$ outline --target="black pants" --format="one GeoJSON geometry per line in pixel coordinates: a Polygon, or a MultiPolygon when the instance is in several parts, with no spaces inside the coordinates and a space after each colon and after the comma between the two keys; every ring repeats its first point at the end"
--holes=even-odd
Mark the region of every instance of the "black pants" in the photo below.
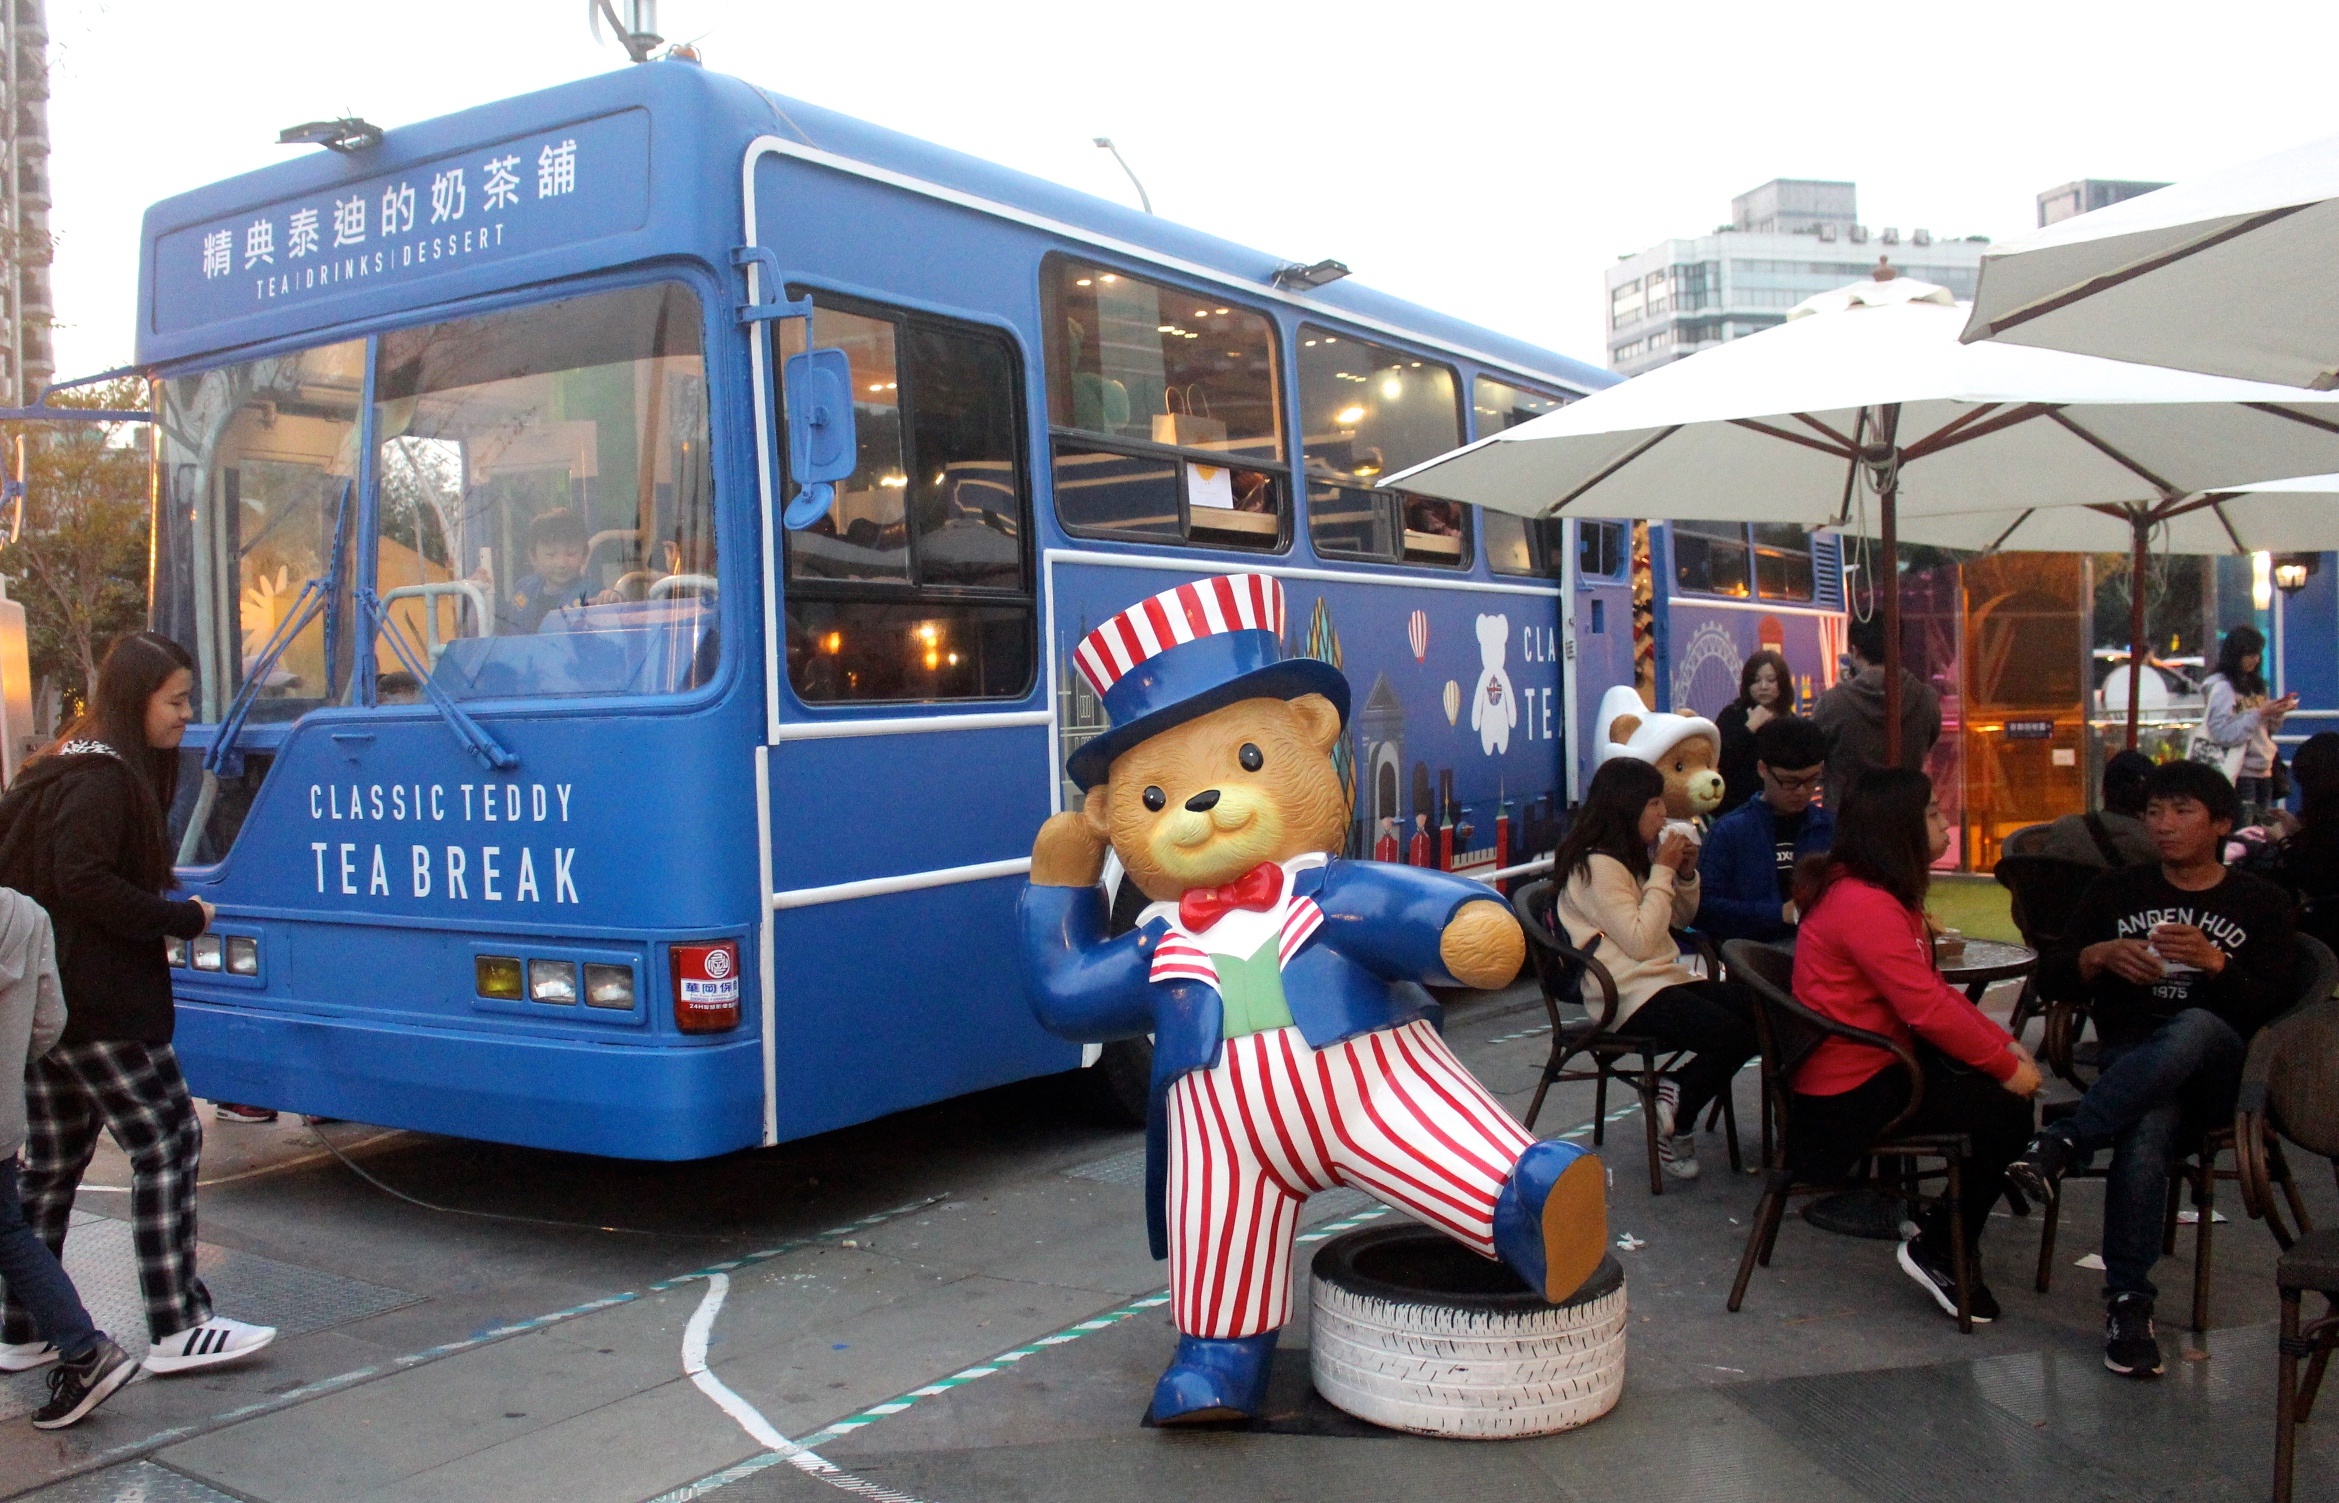
{"type": "Polygon", "coordinates": [[[1692,1131],[1698,1115],[1760,1049],[1753,1021],[1753,1000],[1747,989],[1734,983],[1700,980],[1664,988],[1635,1010],[1618,1031],[1659,1042],[1668,1048],[1693,1051],[1692,1059],[1673,1073],[1679,1093],[1676,1131],[1692,1131]]]}
{"type": "MultiPolygon", "coordinates": [[[[2022,1151],[2033,1131],[2033,1103],[2010,1093],[1985,1073],[1953,1064],[1920,1045],[1926,1087],[1918,1110],[1901,1132],[1962,1132],[1969,1136],[1971,1153],[1962,1170],[1962,1208],[1968,1244],[1977,1243],[1988,1212],[2004,1191],[2006,1165],[2022,1151]]],[[[1786,1141],[1787,1158],[1799,1182],[1824,1183],[1845,1178],[1885,1124],[1898,1114],[1909,1098],[1906,1072],[1890,1064],[1858,1087],[1833,1096],[1795,1095],[1786,1141]]],[[[1938,1248],[1947,1245],[1948,1209],[1945,1199],[1928,1212],[1923,1224],[1928,1241],[1938,1248]]]]}

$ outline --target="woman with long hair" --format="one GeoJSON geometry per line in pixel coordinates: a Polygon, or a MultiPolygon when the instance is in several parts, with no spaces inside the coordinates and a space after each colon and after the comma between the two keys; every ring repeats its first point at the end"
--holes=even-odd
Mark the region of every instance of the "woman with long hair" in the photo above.
{"type": "MultiPolygon", "coordinates": [[[[1999,1307],[1979,1276],[1978,1241],[1989,1210],[2003,1192],[2006,1165],[2020,1153],[2032,1130],[2031,1097],[2042,1085],[2036,1062],[2022,1046],[1939,975],[1923,906],[1932,862],[1946,850],[1948,830],[1927,775],[1903,768],[1874,768],[1859,775],[1838,814],[1833,848],[1808,874],[1799,898],[1804,917],[1796,944],[1793,991],[1797,1001],[1826,1017],[1911,1044],[1923,1065],[1922,1102],[1904,1130],[1966,1133],[1971,1144],[1961,1195],[1973,1320],[1993,1320],[1999,1307]]],[[[1889,1054],[1853,1041],[1829,1037],[1796,1071],[1786,1151],[1799,1180],[1823,1183],[1845,1177],[1877,1135],[1908,1103],[1911,1083],[1889,1054]]],[[[1947,1197],[1926,1211],[1918,1232],[1897,1253],[1898,1265],[1951,1316],[1958,1310],[1947,1197]]]]}
{"type": "MultiPolygon", "coordinates": [[[[174,1007],[164,939],[191,940],[209,927],[213,907],[201,898],[170,899],[173,874],[166,819],[176,788],[180,741],[191,718],[194,665],[186,650],[166,637],[141,631],[118,641],[104,659],[89,710],[28,764],[0,802],[0,883],[34,897],[51,915],[68,1018],[61,1040],[26,1074],[29,1131],[21,1188],[27,1218],[51,1249],[61,1254],[76,1191],[102,1128],[129,1158],[139,1281],[153,1345],[143,1365],[154,1373],[177,1373],[246,1357],[273,1340],[274,1330],[214,1316],[208,1292],[196,1272],[195,1190],[203,1134],[173,1051],[174,1007]]],[[[12,1290],[0,1322],[0,1371],[24,1370],[55,1357],[12,1290]]]]}
{"type": "Polygon", "coordinates": [[[1679,832],[1666,833],[1665,780],[1655,766],[1620,755],[1599,766],[1571,827],[1555,849],[1553,874],[1561,889],[1554,910],[1572,945],[1593,955],[1609,972],[1618,990],[1613,1030],[1693,1053],[1691,1060],[1660,1082],[1657,1110],[1660,1158],[1667,1173],[1682,1180],[1696,1178],[1695,1133],[1697,1116],[1760,1048],[1752,1023],[1753,998],[1739,985],[1695,977],[1683,964],[1672,930],[1693,920],[1698,904],[1697,845],[1679,832]]]}
{"type": "Polygon", "coordinates": [[[2226,771],[2245,807],[2245,817],[2254,823],[2274,807],[2274,766],[2277,753],[2274,739],[2287,715],[2300,702],[2295,692],[2273,699],[2262,669],[2266,641],[2254,627],[2241,624],[2230,629],[2221,642],[2216,669],[2203,685],[2207,695],[2201,736],[2227,751],[2226,771]],[[2238,764],[2232,760],[2232,751],[2240,750],[2238,764]]]}
{"type": "Polygon", "coordinates": [[[1750,656],[1742,667],[1737,698],[1714,718],[1721,737],[1719,769],[1725,781],[1724,798],[1714,817],[1726,815],[1760,791],[1754,733],[1772,718],[1792,714],[1794,703],[1793,676],[1784,656],[1775,650],[1764,649],[1750,656]]]}

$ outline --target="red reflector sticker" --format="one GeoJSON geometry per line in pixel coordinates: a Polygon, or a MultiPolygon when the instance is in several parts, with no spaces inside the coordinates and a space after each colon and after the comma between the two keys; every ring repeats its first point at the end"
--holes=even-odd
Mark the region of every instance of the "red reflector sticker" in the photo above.
{"type": "Polygon", "coordinates": [[[720,1030],[738,1026],[740,989],[737,943],[729,940],[721,943],[676,945],[671,948],[677,1021],[684,1031],[720,1030]]]}

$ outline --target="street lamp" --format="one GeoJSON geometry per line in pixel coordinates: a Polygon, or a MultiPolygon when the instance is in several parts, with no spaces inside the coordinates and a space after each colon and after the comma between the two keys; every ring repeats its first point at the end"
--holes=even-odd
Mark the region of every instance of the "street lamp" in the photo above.
{"type": "Polygon", "coordinates": [[[2273,584],[2287,596],[2296,594],[2319,569],[2319,555],[2311,553],[2289,553],[2275,556],[2271,571],[2273,584]]]}

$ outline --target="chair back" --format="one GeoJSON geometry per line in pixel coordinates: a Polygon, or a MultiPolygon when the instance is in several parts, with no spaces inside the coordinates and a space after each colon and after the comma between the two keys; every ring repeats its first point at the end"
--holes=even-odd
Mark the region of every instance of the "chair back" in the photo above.
{"type": "Polygon", "coordinates": [[[1995,879],[2011,893],[2011,914],[2027,945],[2041,954],[2062,944],[2069,921],[2083,891],[2105,868],[2056,857],[2033,854],[2002,854],[1994,869],[1995,879]]]}
{"type": "Polygon", "coordinates": [[[2036,823],[2015,829],[2004,837],[2000,845],[2001,859],[2005,856],[2035,854],[2043,848],[2050,830],[2050,825],[2046,823],[2036,823]]]}
{"type": "Polygon", "coordinates": [[[1755,1021],[1762,1052],[1764,1085],[1779,1127],[1776,1149],[1783,1159],[1786,1128],[1791,1116],[1794,1077],[1822,1043],[1833,1037],[1888,1052],[1901,1064],[1911,1080],[1911,1099],[1901,1112],[1879,1130],[1877,1138],[1888,1137],[1915,1113],[1923,1097],[1923,1076],[1913,1053],[1893,1039],[1831,1019],[1805,1006],[1792,996],[1794,957],[1788,952],[1752,941],[1734,938],[1721,947],[1733,979],[1748,986],[1756,998],[1755,1021]]]}
{"type": "Polygon", "coordinates": [[[2333,987],[2339,984],[2339,958],[2317,939],[2299,935],[2300,966],[2304,981],[2298,1003],[2253,1039],[2244,1079],[2264,1081],[2267,1111],[2281,1133],[2309,1151],[2339,1161],[2339,1001],[2332,998],[2333,987]]]}
{"type": "Polygon", "coordinates": [[[1615,1015],[1617,996],[1613,980],[1603,964],[1569,942],[1554,910],[1559,883],[1547,876],[1518,888],[1511,897],[1512,907],[1526,937],[1529,956],[1555,1030],[1565,1026],[1557,1010],[1562,1006],[1580,1006],[1604,1030],[1615,1015]],[[1595,1001],[1584,996],[1587,979],[1599,995],[1595,1001]]]}

